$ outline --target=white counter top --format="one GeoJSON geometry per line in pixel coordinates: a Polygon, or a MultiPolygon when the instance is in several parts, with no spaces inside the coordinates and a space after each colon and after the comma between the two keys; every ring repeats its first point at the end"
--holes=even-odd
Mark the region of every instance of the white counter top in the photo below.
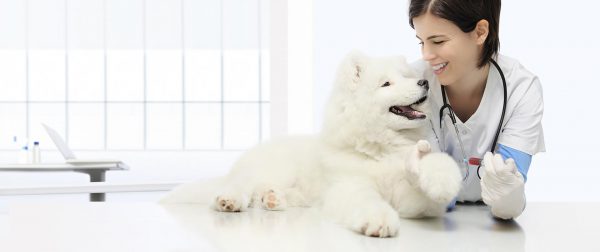
{"type": "Polygon", "coordinates": [[[530,203],[525,212],[514,222],[504,223],[493,220],[485,206],[458,206],[456,210],[439,219],[402,220],[399,235],[393,238],[382,239],[362,236],[340,227],[320,217],[315,210],[298,208],[280,212],[269,212],[258,210],[240,213],[221,213],[215,212],[202,205],[185,205],[165,207],[154,203],[59,203],[21,204],[10,206],[8,215],[1,223],[0,233],[6,240],[0,242],[0,251],[179,251],[394,251],[600,251],[600,203],[530,203]]]}

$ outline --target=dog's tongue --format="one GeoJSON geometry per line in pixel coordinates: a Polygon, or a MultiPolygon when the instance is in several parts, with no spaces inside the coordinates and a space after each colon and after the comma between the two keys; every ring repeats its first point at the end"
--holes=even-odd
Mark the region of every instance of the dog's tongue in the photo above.
{"type": "Polygon", "coordinates": [[[425,118],[426,116],[425,114],[419,111],[417,111],[413,109],[409,106],[394,106],[398,111],[399,109],[400,114],[410,119],[425,118]]]}

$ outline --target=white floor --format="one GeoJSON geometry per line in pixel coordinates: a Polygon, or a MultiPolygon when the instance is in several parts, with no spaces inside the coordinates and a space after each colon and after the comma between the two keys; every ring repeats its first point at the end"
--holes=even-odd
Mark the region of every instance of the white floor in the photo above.
{"type": "Polygon", "coordinates": [[[280,212],[270,212],[259,210],[240,213],[221,213],[215,212],[202,205],[163,206],[150,202],[123,202],[102,203],[36,202],[11,203],[6,213],[0,214],[0,237],[7,239],[0,242],[0,251],[226,251],[450,251],[600,251],[600,219],[597,214],[600,210],[600,203],[528,203],[526,212],[514,222],[499,222],[492,219],[485,206],[460,206],[443,218],[418,220],[402,220],[400,232],[397,237],[385,239],[365,237],[340,227],[321,217],[316,210],[296,208],[280,212]]]}

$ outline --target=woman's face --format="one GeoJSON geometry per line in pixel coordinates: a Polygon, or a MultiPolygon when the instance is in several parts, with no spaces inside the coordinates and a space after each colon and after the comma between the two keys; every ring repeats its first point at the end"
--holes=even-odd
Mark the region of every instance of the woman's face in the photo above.
{"type": "Polygon", "coordinates": [[[477,29],[465,34],[458,26],[447,20],[427,13],[426,14],[413,18],[413,22],[417,37],[421,43],[422,56],[424,60],[428,62],[430,66],[442,85],[452,85],[460,81],[474,71],[478,70],[477,66],[483,43],[481,43],[476,32],[477,29]]]}

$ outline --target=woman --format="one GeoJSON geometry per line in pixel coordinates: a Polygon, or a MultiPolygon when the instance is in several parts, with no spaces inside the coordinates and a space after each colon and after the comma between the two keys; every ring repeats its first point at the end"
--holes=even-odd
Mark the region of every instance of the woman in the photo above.
{"type": "Polygon", "coordinates": [[[498,54],[499,36],[500,0],[411,0],[409,8],[409,23],[414,29],[421,45],[423,59],[413,64],[429,82],[431,89],[431,99],[434,110],[431,120],[432,130],[432,143],[437,142],[441,150],[453,156],[463,169],[464,181],[463,188],[456,199],[460,202],[483,202],[490,206],[493,216],[503,219],[511,219],[520,215],[525,207],[524,186],[532,155],[546,150],[541,122],[543,111],[542,89],[538,78],[515,60],[498,54]],[[496,61],[502,71],[504,78],[495,66],[496,61]],[[448,103],[442,112],[438,110],[448,103]],[[506,89],[502,84],[505,77],[506,89]],[[452,121],[455,117],[455,127],[452,121]]]}

